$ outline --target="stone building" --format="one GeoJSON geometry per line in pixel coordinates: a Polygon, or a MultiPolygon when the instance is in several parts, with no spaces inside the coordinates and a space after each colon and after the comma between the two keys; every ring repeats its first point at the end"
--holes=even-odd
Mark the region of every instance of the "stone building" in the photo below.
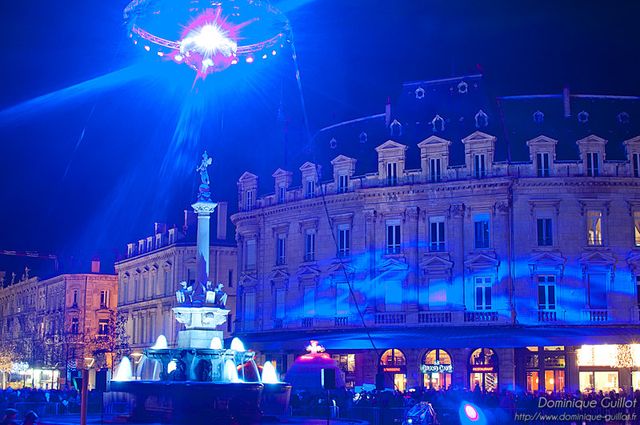
{"type": "Polygon", "coordinates": [[[99,263],[95,261],[91,268],[95,273],[77,274],[65,274],[42,280],[37,277],[28,278],[0,289],[0,339],[4,348],[11,352],[16,362],[27,362],[29,369],[25,383],[38,387],[57,388],[66,384],[79,367],[83,367],[85,358],[93,358],[95,368],[111,368],[114,351],[113,331],[115,327],[115,313],[117,298],[117,277],[113,275],[99,273],[99,263]]]}
{"type": "MultiPolygon", "coordinates": [[[[232,216],[238,243],[239,294],[237,335],[285,371],[310,339],[319,340],[340,363],[351,386],[375,382],[378,373],[385,377],[385,386],[403,389],[419,386],[544,391],[607,390],[640,386],[640,141],[613,120],[597,125],[581,111],[557,119],[548,111],[546,121],[539,102],[531,99],[529,123],[511,131],[508,123],[502,123],[476,92],[482,83],[478,75],[462,78],[404,85],[405,102],[415,102],[421,111],[401,107],[396,116],[387,111],[385,126],[375,117],[347,122],[336,136],[336,125],[316,139],[331,138],[327,151],[315,155],[330,164],[302,163],[297,180],[288,169],[275,170],[272,194],[259,195],[259,177],[246,171],[238,180],[238,212],[232,216]],[[376,130],[382,137],[377,147],[368,146],[376,130]],[[371,119],[367,132],[351,125],[371,119]],[[614,140],[592,133],[600,129],[614,140]],[[502,144],[497,134],[508,134],[502,144]],[[329,166],[328,179],[321,177],[329,166]]],[[[565,94],[554,99],[557,111],[562,111],[562,103],[581,109],[584,97],[565,94]]],[[[636,98],[631,105],[610,101],[607,117],[624,117],[618,107],[640,112],[636,98]]],[[[515,112],[508,108],[503,117],[515,112]]]]}
{"type": "MultiPolygon", "coordinates": [[[[118,309],[126,319],[126,332],[129,337],[129,345],[134,353],[141,353],[143,349],[152,345],[160,334],[167,338],[169,346],[176,346],[178,332],[182,326],[175,319],[171,309],[176,306],[176,291],[180,281],[194,282],[196,278],[196,266],[195,213],[185,211],[185,221],[182,230],[175,227],[169,228],[165,225],[156,223],[153,235],[141,239],[135,243],[128,244],[127,257],[115,264],[119,288],[118,309]]],[[[235,316],[235,296],[237,276],[236,268],[237,264],[235,243],[227,241],[227,229],[228,223],[226,203],[220,202],[214,212],[211,239],[209,276],[212,282],[224,284],[224,291],[228,294],[227,307],[231,312],[224,331],[225,337],[232,335],[235,316]]]]}

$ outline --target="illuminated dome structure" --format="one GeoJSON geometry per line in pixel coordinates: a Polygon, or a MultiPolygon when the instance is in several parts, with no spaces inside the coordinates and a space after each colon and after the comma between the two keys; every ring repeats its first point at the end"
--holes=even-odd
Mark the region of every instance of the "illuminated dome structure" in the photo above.
{"type": "Polygon", "coordinates": [[[316,392],[322,390],[321,375],[323,369],[335,369],[336,387],[340,388],[345,386],[343,373],[339,368],[336,361],[326,352],[323,346],[319,345],[317,341],[312,340],[306,349],[307,353],[298,357],[286,375],[286,380],[292,387],[294,391],[303,391],[316,392]]]}
{"type": "Polygon", "coordinates": [[[251,0],[132,0],[124,10],[124,19],[127,26],[129,36],[135,45],[142,46],[146,51],[179,63],[184,63],[196,71],[198,78],[204,78],[211,73],[221,71],[242,61],[249,63],[274,56],[290,42],[288,21],[284,15],[267,1],[251,0]]]}

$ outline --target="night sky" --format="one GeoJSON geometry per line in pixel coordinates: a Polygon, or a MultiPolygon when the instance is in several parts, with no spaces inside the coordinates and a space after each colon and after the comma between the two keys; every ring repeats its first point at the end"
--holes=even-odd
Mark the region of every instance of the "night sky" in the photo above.
{"type": "MultiPolygon", "coordinates": [[[[303,116],[307,115],[310,133],[335,122],[384,111],[386,97],[396,98],[403,81],[440,78],[481,72],[492,95],[559,93],[566,84],[576,93],[640,95],[640,29],[636,22],[640,9],[639,2],[571,2],[537,1],[497,2],[317,0],[276,2],[291,20],[306,110],[302,110],[293,61],[285,57],[216,75],[194,85],[191,70],[159,61],[129,43],[121,14],[127,2],[90,0],[65,3],[36,0],[25,2],[0,2],[0,32],[4,47],[0,65],[0,249],[31,250],[60,255],[67,271],[73,271],[96,255],[111,263],[127,243],[151,233],[154,221],[180,224],[182,211],[193,198],[198,183],[194,169],[202,150],[207,149],[215,161],[211,171],[214,197],[236,203],[236,180],[245,169],[260,173],[265,192],[271,185],[270,173],[280,165],[295,170],[301,164],[289,162],[307,142],[303,116]]],[[[0,256],[0,269],[18,269],[23,261],[0,256]]]]}

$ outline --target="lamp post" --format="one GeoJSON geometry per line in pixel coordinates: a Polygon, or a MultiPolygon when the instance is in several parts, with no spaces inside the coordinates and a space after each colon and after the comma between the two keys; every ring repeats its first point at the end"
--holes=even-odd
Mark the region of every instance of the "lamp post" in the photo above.
{"type": "Polygon", "coordinates": [[[92,357],[84,357],[84,364],[81,372],[82,374],[81,397],[80,424],[81,425],[86,425],[87,417],[88,393],[88,386],[89,370],[93,365],[96,360],[92,357]]]}

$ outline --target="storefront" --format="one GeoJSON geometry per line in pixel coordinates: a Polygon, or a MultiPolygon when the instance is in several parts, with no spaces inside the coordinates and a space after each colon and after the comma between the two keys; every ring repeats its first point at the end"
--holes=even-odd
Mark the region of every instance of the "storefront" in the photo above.
{"type": "Polygon", "coordinates": [[[380,359],[379,370],[384,376],[384,386],[387,388],[392,388],[399,391],[405,391],[407,378],[406,357],[402,351],[398,349],[387,349],[382,355],[380,359]]]}
{"type": "Polygon", "coordinates": [[[577,362],[579,370],[579,387],[582,392],[601,391],[618,391],[622,388],[627,389],[631,386],[634,390],[640,388],[640,344],[626,344],[622,345],[610,344],[602,345],[583,345],[577,351],[577,362]]]}
{"type": "Polygon", "coordinates": [[[451,382],[453,370],[453,366],[450,354],[446,351],[442,349],[433,349],[426,352],[422,360],[422,363],[420,368],[423,375],[423,384],[425,388],[438,390],[443,389],[447,389],[451,386],[451,382]]]}
{"type": "Polygon", "coordinates": [[[549,393],[565,391],[566,357],[564,346],[546,346],[542,347],[534,346],[526,347],[525,356],[526,380],[526,390],[531,393],[539,391],[543,391],[549,393]]]}
{"type": "Polygon", "coordinates": [[[338,366],[344,374],[345,378],[345,387],[350,389],[354,388],[355,384],[355,377],[356,365],[355,354],[332,354],[331,358],[335,360],[338,366]]]}
{"type": "Polygon", "coordinates": [[[498,390],[498,358],[494,350],[490,348],[479,348],[472,351],[469,360],[469,387],[472,391],[478,388],[482,391],[489,392],[498,390]]]}

